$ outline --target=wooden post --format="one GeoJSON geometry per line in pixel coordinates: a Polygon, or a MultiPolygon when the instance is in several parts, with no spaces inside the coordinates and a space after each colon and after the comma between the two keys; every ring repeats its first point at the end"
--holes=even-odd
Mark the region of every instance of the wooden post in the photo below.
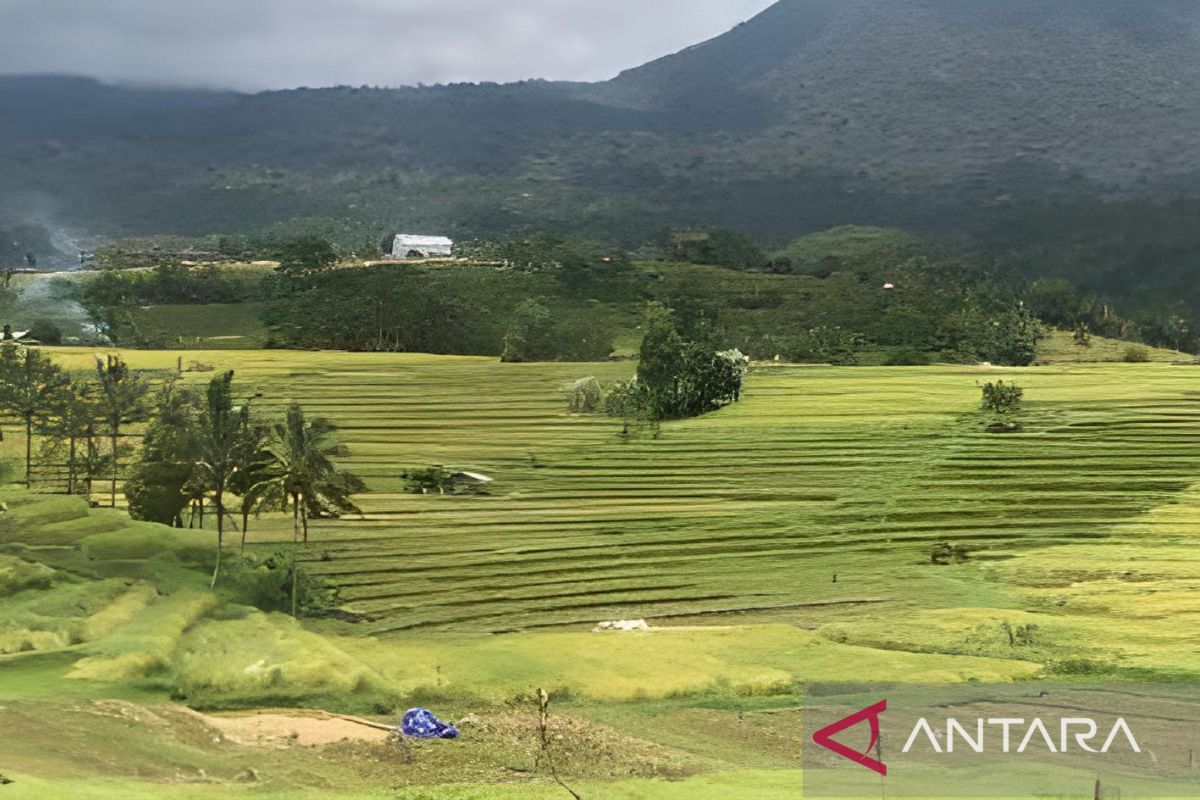
{"type": "Polygon", "coordinates": [[[1101,781],[1098,776],[1095,783],[1094,794],[1094,800],[1103,800],[1103,791],[1101,781]]]}

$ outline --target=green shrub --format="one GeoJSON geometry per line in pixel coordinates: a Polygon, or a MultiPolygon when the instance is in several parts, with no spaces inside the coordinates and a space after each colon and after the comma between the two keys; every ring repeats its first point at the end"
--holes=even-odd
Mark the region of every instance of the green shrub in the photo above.
{"type": "Polygon", "coordinates": [[[1151,359],[1151,353],[1148,348],[1138,345],[1130,345],[1124,349],[1122,356],[1123,363],[1148,363],[1151,359]]]}
{"type": "Polygon", "coordinates": [[[825,363],[835,366],[854,366],[858,364],[858,351],[864,346],[864,336],[837,326],[820,326],[811,329],[797,337],[788,349],[787,356],[789,360],[799,363],[825,363]]]}
{"type": "Polygon", "coordinates": [[[927,366],[933,362],[930,354],[916,348],[905,347],[892,350],[888,353],[884,361],[884,366],[927,366]]]}
{"type": "Polygon", "coordinates": [[[983,388],[982,409],[986,411],[997,414],[1004,414],[1013,413],[1019,410],[1024,394],[1024,390],[1015,384],[1001,381],[987,383],[983,388]]]}
{"type": "Polygon", "coordinates": [[[29,331],[29,336],[45,345],[61,345],[63,338],[63,331],[57,324],[50,320],[44,319],[37,319],[32,324],[29,331]]]}
{"type": "MultiPolygon", "coordinates": [[[[643,338],[639,353],[636,383],[628,385],[629,391],[641,394],[653,420],[681,419],[703,415],[739,401],[750,360],[737,349],[714,353],[712,345],[686,339],[677,328],[672,310],[654,303],[648,308],[643,321],[643,338]]],[[[631,417],[626,410],[620,415],[627,420],[631,417]]]]}
{"type": "Polygon", "coordinates": [[[1046,671],[1051,674],[1076,676],[1102,674],[1112,672],[1112,665],[1084,658],[1073,658],[1052,662],[1047,666],[1046,671]]]}
{"type": "Polygon", "coordinates": [[[318,616],[337,607],[339,600],[337,588],[321,576],[311,574],[297,566],[293,555],[279,552],[262,557],[252,554],[227,560],[223,566],[222,593],[231,599],[269,612],[273,611],[291,613],[293,605],[293,582],[295,582],[295,608],[297,616],[318,616]]]}
{"type": "Polygon", "coordinates": [[[749,237],[737,231],[724,229],[713,229],[678,234],[674,241],[675,255],[690,263],[722,266],[737,269],[753,270],[763,268],[767,262],[767,257],[756,243],[749,237]]]}
{"type": "Polygon", "coordinates": [[[598,380],[594,377],[587,377],[577,381],[568,388],[568,407],[572,413],[590,413],[598,410],[604,399],[604,392],[598,380]]]}
{"type": "Polygon", "coordinates": [[[44,589],[49,587],[53,582],[56,576],[55,570],[44,565],[23,560],[14,556],[0,555],[0,597],[8,596],[27,589],[44,589]]]}
{"type": "Polygon", "coordinates": [[[210,564],[215,556],[216,548],[216,530],[189,530],[169,528],[155,523],[133,522],[119,530],[91,535],[81,541],[83,552],[89,559],[97,561],[140,561],[166,554],[172,554],[182,562],[203,565],[210,564]]]}
{"type": "Polygon", "coordinates": [[[445,494],[451,487],[450,473],[442,466],[432,466],[431,467],[410,469],[402,472],[405,492],[413,494],[445,494]]]}

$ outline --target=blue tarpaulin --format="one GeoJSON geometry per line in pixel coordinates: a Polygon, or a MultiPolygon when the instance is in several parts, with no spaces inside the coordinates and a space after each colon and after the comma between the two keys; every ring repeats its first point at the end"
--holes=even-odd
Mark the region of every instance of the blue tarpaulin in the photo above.
{"type": "Polygon", "coordinates": [[[402,733],[406,736],[419,739],[456,739],[459,735],[458,729],[454,726],[442,722],[428,710],[424,708],[416,708],[406,712],[403,718],[401,726],[402,733]]]}

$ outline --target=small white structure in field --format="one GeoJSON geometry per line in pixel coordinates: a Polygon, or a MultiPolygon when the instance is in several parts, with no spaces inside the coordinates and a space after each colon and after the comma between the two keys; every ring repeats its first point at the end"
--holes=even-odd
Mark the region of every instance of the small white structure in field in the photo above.
{"type": "Polygon", "coordinates": [[[886,291],[890,291],[895,290],[896,287],[895,284],[889,282],[884,284],[883,289],[886,291]]]}
{"type": "Polygon", "coordinates": [[[621,632],[649,631],[650,629],[645,620],[621,620],[619,621],[611,621],[602,623],[593,629],[593,632],[608,632],[612,631],[621,632]]]}
{"type": "Polygon", "coordinates": [[[391,257],[397,259],[448,257],[452,256],[453,241],[447,237],[403,234],[398,234],[394,239],[391,253],[391,257]]]}

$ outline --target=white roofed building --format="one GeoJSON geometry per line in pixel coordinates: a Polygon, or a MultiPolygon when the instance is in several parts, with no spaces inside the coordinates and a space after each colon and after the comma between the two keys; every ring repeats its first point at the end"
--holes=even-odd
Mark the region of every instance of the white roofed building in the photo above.
{"type": "Polygon", "coordinates": [[[425,258],[451,257],[454,243],[451,239],[440,236],[434,236],[399,234],[394,239],[391,253],[391,257],[395,259],[425,258]]]}

